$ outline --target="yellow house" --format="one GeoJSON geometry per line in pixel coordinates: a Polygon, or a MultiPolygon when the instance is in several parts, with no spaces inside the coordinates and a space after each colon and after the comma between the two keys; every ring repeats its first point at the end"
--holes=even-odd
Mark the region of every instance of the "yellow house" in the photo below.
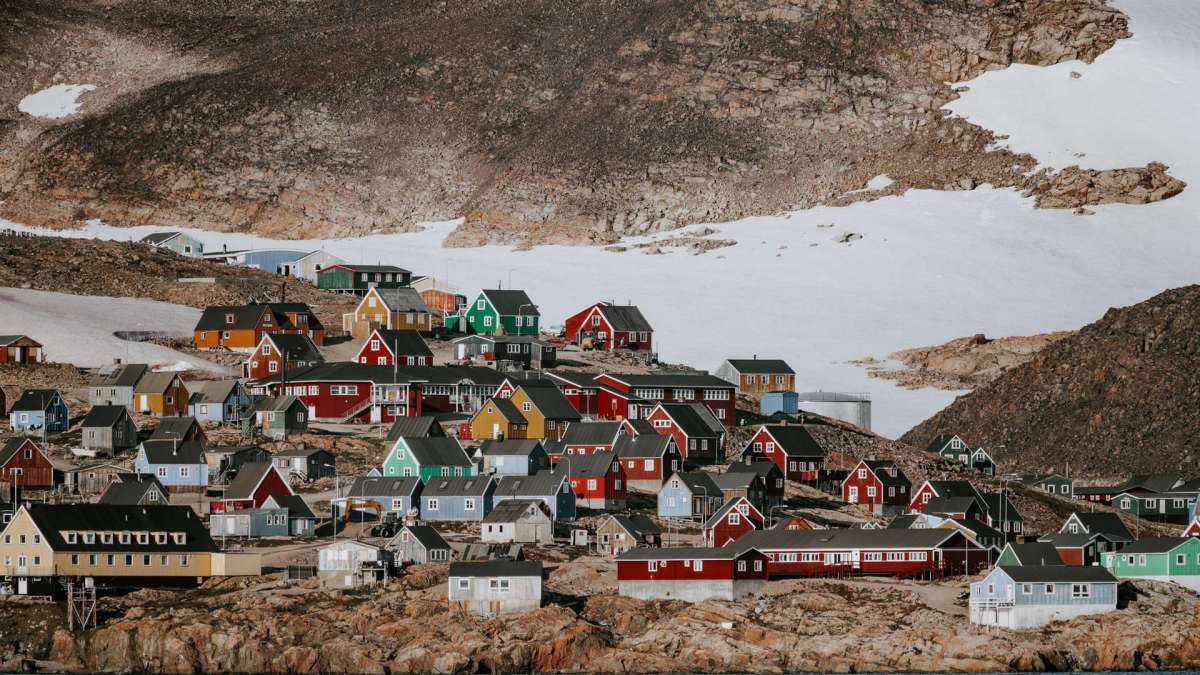
{"type": "Polygon", "coordinates": [[[510,399],[500,398],[492,398],[484,403],[471,419],[470,426],[473,439],[527,439],[527,422],[510,399]]]}
{"type": "Polygon", "coordinates": [[[196,513],[188,506],[133,506],[98,504],[31,504],[20,509],[0,535],[0,573],[19,595],[57,596],[61,594],[60,577],[91,577],[97,585],[194,585],[212,576],[260,574],[261,564],[257,554],[222,554],[196,513]]]}
{"type": "Polygon", "coordinates": [[[427,334],[433,330],[433,315],[418,291],[410,287],[392,288],[371,287],[352,313],[343,314],[343,330],[358,338],[364,338],[370,335],[375,329],[414,330],[427,334]]]}
{"type": "Polygon", "coordinates": [[[174,372],[151,372],[144,374],[135,387],[133,393],[134,409],[139,412],[152,414],[156,416],[186,416],[188,411],[189,392],[180,377],[174,372]]]}
{"type": "Polygon", "coordinates": [[[521,385],[514,391],[509,399],[526,421],[528,425],[524,438],[539,439],[560,440],[570,422],[579,422],[583,418],[556,386],[521,385]]]}

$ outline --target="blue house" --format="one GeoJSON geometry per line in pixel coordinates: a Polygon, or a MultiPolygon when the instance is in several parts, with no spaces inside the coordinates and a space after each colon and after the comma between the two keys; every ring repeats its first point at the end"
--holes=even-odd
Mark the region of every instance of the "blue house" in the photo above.
{"type": "Polygon", "coordinates": [[[789,415],[797,415],[799,408],[799,394],[793,391],[787,391],[783,392],[771,392],[763,394],[760,403],[760,415],[769,416],[779,413],[789,415]]]}
{"type": "Polygon", "coordinates": [[[478,456],[482,458],[483,473],[502,475],[519,475],[530,476],[542,470],[550,469],[550,459],[541,441],[537,439],[508,439],[504,440],[487,440],[479,447],[478,456]]]}
{"type": "Polygon", "coordinates": [[[1045,565],[1019,565],[1015,566],[996,566],[983,580],[970,584],[970,621],[980,625],[992,625],[1012,629],[1036,628],[1054,621],[1066,620],[1083,615],[1103,613],[1115,610],[1117,602],[1117,579],[1104,568],[1095,566],[1045,565]]]}
{"type": "Polygon", "coordinates": [[[507,475],[499,477],[493,496],[493,506],[502,501],[511,499],[540,500],[546,504],[550,511],[553,520],[574,520],[576,516],[576,497],[565,475],[547,470],[532,476],[518,475],[507,475]]]}
{"type": "Polygon", "coordinates": [[[491,511],[496,482],[489,476],[461,476],[457,477],[433,478],[426,483],[420,497],[420,515],[423,521],[481,521],[491,511]]]}
{"type": "Polygon", "coordinates": [[[675,473],[663,484],[658,493],[657,504],[657,512],[660,517],[698,519],[705,520],[719,509],[724,503],[723,493],[719,485],[715,482],[710,474],[703,472],[680,472],[675,473]]]}
{"type": "Polygon", "coordinates": [[[175,439],[146,440],[139,446],[134,462],[134,472],[153,475],[163,485],[175,492],[177,488],[182,488],[186,491],[202,491],[208,486],[208,466],[203,443],[195,440],[180,442],[175,439]]]}
{"type": "Polygon", "coordinates": [[[191,393],[188,405],[188,414],[200,422],[238,422],[249,413],[253,400],[239,380],[224,380],[197,382],[188,382],[187,387],[191,393]]]}
{"type": "MultiPolygon", "coordinates": [[[[366,476],[355,478],[345,497],[334,499],[331,506],[334,517],[340,519],[343,509],[349,507],[352,513],[357,512],[372,518],[382,516],[378,512],[381,507],[384,514],[391,513],[403,518],[411,509],[418,508],[418,501],[423,489],[423,482],[417,476],[401,477],[366,476]]],[[[359,516],[353,516],[354,521],[360,520],[359,516]]]]}
{"type": "Polygon", "coordinates": [[[68,430],[70,423],[69,409],[58,391],[53,389],[26,389],[10,409],[10,426],[13,431],[23,432],[44,430],[49,433],[62,432],[68,430]]]}

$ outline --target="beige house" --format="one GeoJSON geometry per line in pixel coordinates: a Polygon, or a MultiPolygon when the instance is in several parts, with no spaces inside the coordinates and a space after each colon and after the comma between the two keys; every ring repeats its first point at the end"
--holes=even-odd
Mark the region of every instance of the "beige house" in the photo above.
{"type": "Polygon", "coordinates": [[[434,326],[433,315],[418,291],[410,287],[392,288],[371,287],[366,293],[354,311],[343,315],[343,330],[358,338],[364,338],[371,334],[375,329],[414,330],[425,333],[431,332],[434,326]]]}
{"type": "Polygon", "coordinates": [[[108,584],[152,583],[184,586],[197,584],[212,576],[258,575],[262,571],[258,554],[229,554],[221,552],[194,511],[188,506],[127,506],[104,504],[33,504],[21,508],[0,535],[0,575],[18,595],[55,596],[61,594],[60,577],[90,577],[99,587],[108,584]]]}

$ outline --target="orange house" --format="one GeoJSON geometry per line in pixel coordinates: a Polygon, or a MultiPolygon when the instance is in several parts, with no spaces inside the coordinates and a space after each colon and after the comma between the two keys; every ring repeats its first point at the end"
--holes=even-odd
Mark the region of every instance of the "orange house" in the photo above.
{"type": "Polygon", "coordinates": [[[145,374],[134,388],[133,395],[134,409],[139,412],[146,413],[161,417],[186,415],[188,409],[189,393],[183,382],[175,372],[151,372],[145,374]]]}
{"type": "Polygon", "coordinates": [[[257,347],[264,335],[276,333],[306,335],[318,346],[323,345],[325,329],[306,303],[274,303],[266,304],[252,303],[242,306],[210,306],[205,309],[194,330],[194,345],[200,349],[217,349],[224,348],[236,351],[251,352],[257,347]]]}

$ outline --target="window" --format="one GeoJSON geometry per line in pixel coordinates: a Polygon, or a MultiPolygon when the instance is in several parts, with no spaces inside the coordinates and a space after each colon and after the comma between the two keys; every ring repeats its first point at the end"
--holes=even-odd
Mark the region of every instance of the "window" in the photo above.
{"type": "Polygon", "coordinates": [[[70,565],[78,565],[80,561],[80,558],[78,554],[70,554],[70,565]]]}
{"type": "Polygon", "coordinates": [[[458,588],[461,590],[466,590],[470,589],[470,578],[464,578],[458,578],[458,588]]]}
{"type": "Polygon", "coordinates": [[[484,310],[486,305],[486,303],[484,299],[479,299],[477,302],[477,309],[480,310],[484,310]]]}
{"type": "Polygon", "coordinates": [[[467,510],[473,510],[476,508],[476,504],[475,499],[471,498],[466,498],[464,501],[464,508],[467,510]]]}
{"type": "MultiPolygon", "coordinates": [[[[75,532],[67,532],[65,535],[66,542],[69,544],[75,544],[77,540],[77,536],[75,532]]],[[[10,538],[7,534],[5,537],[5,543],[9,543],[10,538]]]]}
{"type": "Polygon", "coordinates": [[[878,552],[864,552],[863,555],[863,560],[869,562],[875,562],[882,561],[882,553],[878,552]]]}
{"type": "Polygon", "coordinates": [[[530,412],[532,407],[530,401],[529,403],[528,401],[523,403],[522,407],[522,411],[525,412],[530,412]]]}
{"type": "Polygon", "coordinates": [[[1021,591],[1023,595],[1031,595],[1033,591],[1033,585],[1030,583],[1023,583],[1021,586],[1021,591]]]}
{"type": "Polygon", "coordinates": [[[740,514],[736,512],[730,512],[728,519],[729,524],[734,525],[740,524],[741,520],[740,514]]]}
{"type": "Polygon", "coordinates": [[[915,551],[909,553],[909,559],[913,561],[927,561],[927,551],[915,551]]]}
{"type": "Polygon", "coordinates": [[[1176,564],[1181,566],[1186,564],[1186,556],[1183,554],[1176,554],[1176,564]]]}
{"type": "Polygon", "coordinates": [[[502,578],[498,579],[489,579],[489,591],[495,592],[506,593],[510,591],[510,580],[506,578],[502,578]]]}
{"type": "Polygon", "coordinates": [[[438,499],[432,498],[427,500],[427,508],[434,511],[438,510],[438,499]]]}
{"type": "Polygon", "coordinates": [[[95,532],[85,532],[83,536],[83,540],[85,544],[93,544],[95,540],[95,532]]]}
{"type": "MultiPolygon", "coordinates": [[[[650,459],[646,459],[643,463],[643,467],[645,471],[650,471],[654,469],[654,460],[650,459]]],[[[631,461],[630,468],[633,468],[634,465],[631,461]]]]}
{"type": "Polygon", "coordinates": [[[126,554],[124,557],[124,565],[127,567],[132,567],[134,563],[133,562],[133,554],[126,554]]]}
{"type": "Polygon", "coordinates": [[[486,327],[491,327],[492,325],[492,318],[491,316],[487,316],[483,318],[483,325],[486,327]]]}
{"type": "Polygon", "coordinates": [[[696,560],[693,566],[695,571],[699,572],[703,570],[703,560],[696,560]]]}
{"type": "Polygon", "coordinates": [[[165,555],[160,555],[160,566],[165,567],[169,566],[169,556],[165,555]]]}
{"type": "Polygon", "coordinates": [[[658,419],[660,420],[654,420],[654,428],[670,428],[671,424],[670,420],[664,420],[658,419]]]}
{"type": "Polygon", "coordinates": [[[158,467],[157,472],[157,476],[164,478],[168,476],[168,468],[164,466],[165,467],[158,467]]]}
{"type": "Polygon", "coordinates": [[[181,554],[179,558],[180,562],[180,566],[184,566],[185,567],[189,565],[189,555],[185,554],[181,554]]]}
{"type": "Polygon", "coordinates": [[[1072,598],[1090,598],[1091,584],[1072,584],[1072,598]]]}
{"type": "Polygon", "coordinates": [[[1147,558],[1146,554],[1139,554],[1138,558],[1138,562],[1139,566],[1145,566],[1147,563],[1147,558]]]}
{"type": "Polygon", "coordinates": [[[867,487],[867,494],[868,498],[873,499],[876,497],[876,487],[872,485],[867,487]]]}
{"type": "Polygon", "coordinates": [[[143,566],[147,567],[151,566],[152,562],[152,556],[148,554],[144,554],[142,561],[143,566]]]}
{"type": "Polygon", "coordinates": [[[190,473],[190,467],[186,466],[181,466],[179,469],[179,475],[181,478],[185,478],[189,477],[190,473]]]}
{"type": "Polygon", "coordinates": [[[747,568],[746,561],[744,560],[739,560],[737,564],[737,571],[741,572],[745,572],[747,568]]]}
{"type": "Polygon", "coordinates": [[[889,561],[901,561],[905,560],[905,556],[904,552],[888,552],[886,555],[886,559],[889,561]]]}
{"type": "Polygon", "coordinates": [[[597,482],[596,479],[588,479],[587,484],[587,490],[595,490],[597,486],[597,482]]]}
{"type": "Polygon", "coordinates": [[[649,572],[656,572],[658,566],[657,561],[653,560],[649,560],[647,563],[647,568],[649,572]]]}
{"type": "Polygon", "coordinates": [[[270,361],[268,364],[268,370],[270,373],[274,373],[278,371],[279,366],[278,362],[270,361]]]}
{"type": "Polygon", "coordinates": [[[165,545],[167,542],[167,534],[163,532],[157,532],[159,533],[154,533],[155,543],[159,545],[165,545]]]}
{"type": "Polygon", "coordinates": [[[1044,594],[1049,595],[1053,595],[1055,591],[1055,587],[1053,583],[1044,584],[1044,594]]]}
{"type": "Polygon", "coordinates": [[[866,469],[859,469],[858,474],[858,478],[861,480],[866,479],[867,475],[867,473],[866,469]]]}
{"type": "Polygon", "coordinates": [[[748,384],[754,384],[756,380],[756,376],[752,374],[751,375],[747,375],[747,380],[748,384]]]}
{"type": "Polygon", "coordinates": [[[1127,498],[1123,498],[1120,502],[1120,508],[1123,510],[1128,510],[1130,507],[1130,500],[1127,498]]]}

